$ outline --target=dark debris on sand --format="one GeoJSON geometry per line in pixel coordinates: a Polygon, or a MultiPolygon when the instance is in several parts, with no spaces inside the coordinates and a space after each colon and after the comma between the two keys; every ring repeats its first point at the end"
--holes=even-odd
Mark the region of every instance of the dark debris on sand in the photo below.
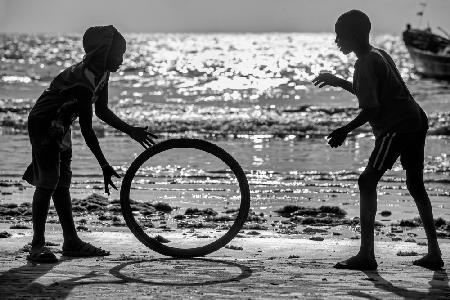
{"type": "Polygon", "coordinates": [[[219,214],[214,210],[211,208],[200,209],[196,208],[187,208],[185,212],[185,215],[194,215],[211,216],[215,216],[219,214]]]}
{"type": "MultiPolygon", "coordinates": [[[[200,209],[195,207],[186,209],[184,213],[179,213],[171,216],[178,208],[162,202],[156,202],[152,203],[140,202],[130,199],[129,203],[133,213],[141,225],[148,228],[159,228],[163,229],[167,227],[167,222],[171,217],[176,223],[177,228],[209,228],[225,230],[231,227],[239,211],[235,209],[229,209],[222,213],[220,213],[211,208],[206,208],[200,209]]],[[[107,197],[94,193],[82,199],[72,198],[72,210],[75,218],[82,218],[77,221],[79,231],[91,231],[86,225],[90,225],[113,226],[117,227],[126,226],[122,216],[120,201],[121,200],[117,199],[110,201],[107,197]]],[[[14,223],[11,228],[23,229],[29,228],[24,223],[31,221],[31,203],[23,203],[19,205],[10,203],[5,204],[0,204],[0,220],[12,221],[14,223]]],[[[258,214],[251,210],[244,226],[245,229],[264,230],[269,228],[263,225],[267,220],[263,214],[258,214]]],[[[53,207],[50,208],[48,223],[59,223],[53,207]]]]}
{"type": "Polygon", "coordinates": [[[289,218],[290,222],[298,224],[307,225],[323,226],[352,225],[356,225],[360,222],[354,219],[350,220],[345,218],[346,214],[347,214],[344,210],[337,206],[321,206],[317,208],[292,205],[286,205],[280,209],[273,211],[276,213],[285,218],[289,218]]]}
{"type": "Polygon", "coordinates": [[[30,217],[31,219],[31,203],[27,202],[18,205],[14,203],[10,203],[0,204],[0,219],[11,219],[11,217],[30,217]]]}
{"type": "Polygon", "coordinates": [[[0,232],[0,238],[8,238],[12,236],[13,235],[9,233],[6,231],[2,231],[4,232],[0,232]]]}
{"type": "MultiPolygon", "coordinates": [[[[89,215],[97,215],[99,221],[111,221],[125,226],[125,223],[116,221],[113,216],[122,214],[121,213],[120,199],[109,201],[107,197],[94,193],[83,199],[72,198],[72,209],[74,217],[81,217],[89,215]]],[[[31,221],[32,210],[31,203],[26,202],[19,205],[11,203],[0,204],[0,220],[15,221],[14,229],[25,229],[26,225],[23,225],[19,222],[27,222],[31,221]]],[[[130,204],[132,211],[139,211],[140,214],[144,216],[153,215],[163,213],[170,213],[175,208],[166,203],[159,202],[151,203],[142,203],[130,199],[130,204]]],[[[49,216],[54,216],[57,215],[52,206],[49,212],[49,216]]],[[[49,219],[49,223],[53,223],[53,219],[49,219]]]]}
{"type": "MultiPolygon", "coordinates": [[[[395,225],[403,227],[415,227],[422,226],[422,221],[420,217],[416,217],[412,219],[403,219],[399,221],[401,222],[391,224],[391,225],[395,225]]],[[[436,219],[434,219],[434,221],[436,228],[439,228],[443,230],[447,230],[450,231],[450,222],[440,217],[436,219]]]]}

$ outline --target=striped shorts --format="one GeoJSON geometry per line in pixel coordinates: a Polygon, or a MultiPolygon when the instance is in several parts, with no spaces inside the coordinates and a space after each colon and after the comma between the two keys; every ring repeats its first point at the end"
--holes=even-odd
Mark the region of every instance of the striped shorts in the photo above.
{"type": "Polygon", "coordinates": [[[419,132],[397,133],[393,132],[387,133],[377,138],[375,142],[375,147],[369,159],[368,166],[380,171],[386,171],[387,169],[391,169],[394,164],[399,157],[404,170],[409,170],[424,169],[424,151],[426,132],[421,131],[419,132]]]}

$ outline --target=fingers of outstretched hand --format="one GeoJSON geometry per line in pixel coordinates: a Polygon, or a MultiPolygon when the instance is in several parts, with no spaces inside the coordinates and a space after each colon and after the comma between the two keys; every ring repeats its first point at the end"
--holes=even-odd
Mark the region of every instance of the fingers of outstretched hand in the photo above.
{"type": "Polygon", "coordinates": [[[155,143],[148,135],[146,138],[145,136],[144,142],[150,146],[154,145],[155,143]]]}
{"type": "Polygon", "coordinates": [[[152,137],[150,138],[158,139],[158,136],[152,133],[147,131],[147,133],[146,131],[147,137],[152,137]]]}
{"type": "Polygon", "coordinates": [[[327,139],[331,139],[336,137],[337,136],[337,132],[335,131],[331,132],[327,137],[327,139]]]}
{"type": "Polygon", "coordinates": [[[312,80],[312,81],[315,86],[319,86],[319,88],[321,88],[327,85],[332,86],[336,86],[336,78],[333,74],[326,72],[328,73],[322,73],[320,74],[312,80]]]}
{"type": "Polygon", "coordinates": [[[319,77],[317,77],[314,79],[312,81],[315,86],[319,85],[319,84],[324,82],[324,80],[318,76],[319,77]]]}
{"type": "Polygon", "coordinates": [[[320,79],[314,82],[313,80],[313,83],[314,85],[319,87],[320,88],[321,88],[327,85],[331,85],[331,84],[328,80],[320,79]]]}
{"type": "Polygon", "coordinates": [[[113,175],[118,178],[122,178],[121,177],[114,169],[112,175],[113,175]]]}
{"type": "Polygon", "coordinates": [[[334,148],[338,147],[342,145],[345,139],[345,137],[339,136],[333,136],[329,139],[328,144],[333,148],[334,148]]]}
{"type": "Polygon", "coordinates": [[[333,148],[337,147],[337,144],[335,139],[330,139],[328,142],[329,145],[333,148]]]}
{"type": "Polygon", "coordinates": [[[146,149],[147,149],[153,146],[155,143],[149,136],[145,136],[145,137],[137,139],[135,140],[137,141],[146,149]]]}
{"type": "Polygon", "coordinates": [[[107,183],[107,178],[104,178],[104,185],[105,193],[109,195],[110,194],[109,190],[108,181],[107,183]]]}
{"type": "Polygon", "coordinates": [[[150,138],[158,139],[158,136],[154,134],[149,131],[149,126],[144,126],[146,127],[142,127],[145,129],[145,134],[146,132],[147,137],[152,137],[150,138]]]}
{"type": "Polygon", "coordinates": [[[109,186],[110,185],[115,189],[117,190],[117,188],[110,177],[114,176],[118,178],[122,178],[121,177],[111,166],[109,166],[103,169],[104,185],[105,193],[109,195],[110,195],[109,186]]]}
{"type": "Polygon", "coordinates": [[[143,146],[144,144],[144,148],[147,149],[151,147],[153,145],[151,144],[146,140],[143,140],[142,143],[143,146]]]}
{"type": "Polygon", "coordinates": [[[150,148],[149,147],[148,145],[141,141],[137,141],[146,149],[150,148]]]}
{"type": "Polygon", "coordinates": [[[112,178],[105,178],[104,183],[105,193],[109,195],[110,195],[110,192],[109,188],[110,184],[115,190],[118,190],[116,186],[111,179],[112,178]]]}
{"type": "Polygon", "coordinates": [[[110,177],[108,184],[112,186],[115,190],[118,190],[114,183],[112,181],[110,177]]]}

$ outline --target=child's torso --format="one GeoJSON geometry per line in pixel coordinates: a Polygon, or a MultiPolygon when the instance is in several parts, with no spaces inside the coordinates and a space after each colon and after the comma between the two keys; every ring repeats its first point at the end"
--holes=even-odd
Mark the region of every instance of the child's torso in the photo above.
{"type": "Polygon", "coordinates": [[[107,86],[109,74],[106,73],[97,80],[94,74],[81,63],[79,63],[62,71],[51,83],[48,89],[46,89],[38,99],[30,112],[29,118],[35,118],[41,120],[45,123],[49,123],[57,118],[61,119],[66,123],[71,123],[77,118],[77,101],[91,101],[92,103],[96,101],[100,92],[107,86]]]}
{"type": "Polygon", "coordinates": [[[377,89],[378,101],[380,104],[380,112],[376,118],[370,121],[370,123],[376,136],[380,135],[387,132],[413,132],[426,130],[428,126],[427,123],[426,115],[411,95],[394,63],[392,59],[387,53],[380,49],[374,48],[363,58],[364,62],[360,63],[357,61],[355,68],[355,73],[353,86],[357,96],[358,94],[358,68],[364,68],[364,65],[371,64],[375,73],[374,80],[377,80],[377,89]]]}

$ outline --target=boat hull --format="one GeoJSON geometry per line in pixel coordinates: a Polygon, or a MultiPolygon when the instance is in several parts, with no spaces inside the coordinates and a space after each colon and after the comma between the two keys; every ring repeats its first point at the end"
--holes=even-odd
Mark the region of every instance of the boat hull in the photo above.
{"type": "Polygon", "coordinates": [[[409,46],[406,47],[413,61],[416,71],[420,74],[427,77],[439,78],[446,79],[450,79],[450,55],[438,55],[431,52],[422,50],[409,46]]]}

